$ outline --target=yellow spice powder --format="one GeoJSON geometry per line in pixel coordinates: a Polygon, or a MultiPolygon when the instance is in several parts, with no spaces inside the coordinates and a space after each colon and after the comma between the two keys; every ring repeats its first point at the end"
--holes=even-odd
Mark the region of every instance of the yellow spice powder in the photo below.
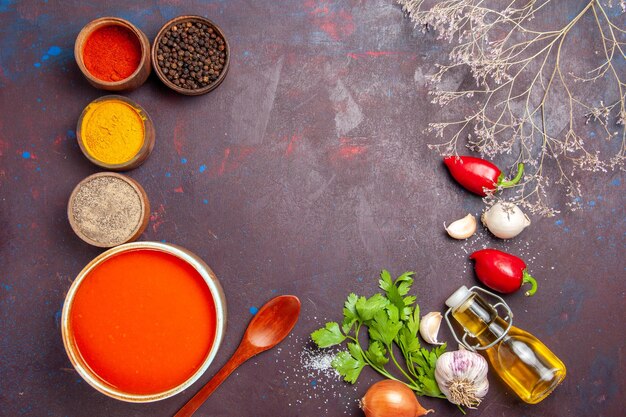
{"type": "Polygon", "coordinates": [[[81,138],[85,149],[93,158],[107,164],[121,164],[130,161],[142,149],[145,134],[144,121],[136,108],[120,100],[112,99],[89,104],[81,125],[81,138]]]}

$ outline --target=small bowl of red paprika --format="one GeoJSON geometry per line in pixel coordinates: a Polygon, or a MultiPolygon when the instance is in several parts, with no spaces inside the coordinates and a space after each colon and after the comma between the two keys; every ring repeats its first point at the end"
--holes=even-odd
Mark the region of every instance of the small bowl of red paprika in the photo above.
{"type": "Polygon", "coordinates": [[[81,71],[91,85],[98,88],[110,91],[132,90],[143,84],[149,76],[151,70],[150,53],[150,42],[144,33],[127,20],[115,17],[103,17],[92,21],[83,27],[76,40],[74,51],[76,61],[81,71]]]}

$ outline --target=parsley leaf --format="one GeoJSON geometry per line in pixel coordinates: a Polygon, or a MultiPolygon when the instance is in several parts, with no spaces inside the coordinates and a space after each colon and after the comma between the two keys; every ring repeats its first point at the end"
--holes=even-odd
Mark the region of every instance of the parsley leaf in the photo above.
{"type": "Polygon", "coordinates": [[[389,358],[385,357],[387,352],[385,347],[378,341],[374,341],[369,344],[368,349],[365,353],[365,355],[373,365],[380,367],[385,367],[383,366],[389,362],[389,358]]]}
{"type": "Polygon", "coordinates": [[[346,382],[355,383],[363,368],[366,364],[363,358],[362,350],[354,343],[348,343],[349,352],[345,351],[339,352],[331,364],[343,377],[346,382]]]}
{"type": "Polygon", "coordinates": [[[417,336],[410,331],[404,326],[399,332],[396,340],[403,353],[406,357],[410,357],[409,355],[413,353],[418,352],[420,348],[420,344],[417,336]]]}
{"type": "Polygon", "coordinates": [[[377,312],[369,327],[369,333],[372,340],[382,342],[385,346],[389,346],[393,341],[400,330],[404,326],[401,322],[391,319],[387,310],[377,312]]]}
{"type": "Polygon", "coordinates": [[[344,304],[343,315],[344,313],[344,319],[342,325],[342,329],[345,334],[349,333],[352,328],[354,324],[359,318],[358,314],[356,310],[356,304],[359,297],[355,294],[351,293],[344,304]]]}
{"type": "Polygon", "coordinates": [[[445,398],[439,389],[434,376],[436,361],[446,348],[445,344],[431,350],[421,347],[419,337],[420,309],[415,296],[409,295],[414,279],[414,272],[406,272],[394,280],[388,271],[382,270],[378,286],[385,292],[375,294],[368,298],[350,293],[343,307],[343,319],[342,323],[331,322],[312,333],[312,339],[321,348],[338,345],[347,341],[347,351],[339,352],[331,364],[342,376],[346,382],[355,383],[364,367],[369,366],[387,378],[397,379],[394,375],[386,370],[385,366],[389,364],[395,349],[394,344],[399,348],[405,361],[404,366],[393,356],[393,363],[398,367],[401,374],[408,380],[407,384],[419,395],[426,395],[434,397],[445,398]],[[366,330],[369,340],[365,351],[360,344],[364,337],[362,330],[366,330]]]}
{"type": "Polygon", "coordinates": [[[319,329],[311,334],[313,341],[321,348],[325,348],[337,345],[343,342],[346,338],[341,332],[338,323],[334,322],[326,323],[325,328],[319,329]]]}
{"type": "Polygon", "coordinates": [[[384,290],[387,298],[398,310],[403,320],[410,314],[410,306],[414,303],[416,299],[414,296],[404,297],[408,292],[413,282],[413,278],[414,272],[406,272],[393,281],[388,271],[384,270],[383,269],[379,283],[380,288],[384,290]]]}
{"type": "Polygon", "coordinates": [[[355,306],[359,316],[362,322],[367,322],[373,319],[376,313],[382,310],[389,304],[389,300],[382,295],[378,293],[367,299],[364,297],[360,297],[357,301],[355,306]]]}
{"type": "Polygon", "coordinates": [[[414,281],[412,277],[416,274],[413,272],[406,272],[398,277],[395,282],[394,285],[398,287],[398,291],[399,295],[404,296],[409,292],[410,288],[414,281]]]}
{"type": "Polygon", "coordinates": [[[419,365],[418,372],[418,380],[425,394],[431,396],[438,396],[442,394],[437,384],[434,376],[435,372],[437,359],[445,352],[446,344],[434,348],[432,351],[423,348],[419,349],[419,352],[414,353],[412,356],[415,362],[419,365]]]}
{"type": "Polygon", "coordinates": [[[419,332],[420,320],[420,310],[419,305],[415,305],[415,306],[411,315],[410,313],[406,320],[406,327],[413,335],[417,336],[418,332],[419,332]]]}

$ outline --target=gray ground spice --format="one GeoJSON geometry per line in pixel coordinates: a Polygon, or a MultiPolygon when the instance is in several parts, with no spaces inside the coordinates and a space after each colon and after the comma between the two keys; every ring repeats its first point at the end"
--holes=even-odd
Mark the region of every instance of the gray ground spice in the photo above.
{"type": "Polygon", "coordinates": [[[134,188],[122,179],[111,176],[104,176],[95,178],[81,185],[74,196],[72,214],[75,224],[85,236],[94,241],[110,246],[115,246],[126,242],[134,233],[141,223],[142,205],[140,197],[134,188]]]}

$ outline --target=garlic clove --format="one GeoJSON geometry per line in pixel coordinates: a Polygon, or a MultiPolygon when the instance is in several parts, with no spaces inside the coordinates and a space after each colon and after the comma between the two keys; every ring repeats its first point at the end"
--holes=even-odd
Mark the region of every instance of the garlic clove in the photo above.
{"type": "Polygon", "coordinates": [[[450,224],[447,228],[444,222],[444,227],[450,237],[460,240],[466,239],[472,236],[476,232],[477,226],[477,222],[475,217],[471,214],[467,214],[466,216],[461,219],[455,221],[450,224]]]}
{"type": "Polygon", "coordinates": [[[437,337],[440,327],[441,322],[443,317],[440,312],[431,312],[423,316],[421,320],[419,329],[421,337],[429,344],[438,345],[442,345],[443,342],[437,342],[437,337]]]}

